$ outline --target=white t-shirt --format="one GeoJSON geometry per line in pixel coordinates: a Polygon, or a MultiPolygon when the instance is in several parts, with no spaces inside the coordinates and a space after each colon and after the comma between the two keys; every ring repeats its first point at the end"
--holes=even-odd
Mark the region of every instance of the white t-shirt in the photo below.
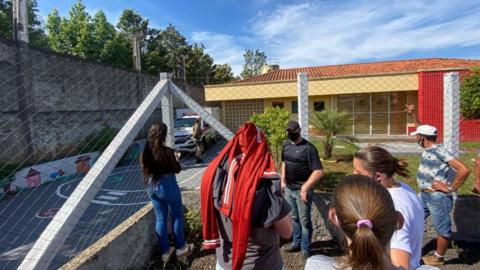
{"type": "MultiPolygon", "coordinates": [[[[306,263],[304,270],[340,270],[338,269],[347,270],[351,270],[351,267],[343,268],[341,268],[339,264],[336,262],[334,258],[329,257],[322,255],[314,255],[316,256],[309,257],[306,263]]],[[[422,265],[415,269],[418,270],[440,270],[439,268],[427,265],[422,265]]],[[[398,268],[400,270],[404,268],[398,268]]]]}
{"type": "MultiPolygon", "coordinates": [[[[336,262],[334,258],[329,257],[322,255],[316,255],[308,258],[306,262],[304,270],[315,270],[319,269],[326,270],[333,270],[344,269],[339,267],[341,266],[336,262]]],[[[350,267],[345,269],[346,270],[351,269],[350,267]]]]}
{"type": "Polygon", "coordinates": [[[423,235],[424,233],[424,210],[414,190],[407,185],[399,181],[398,182],[402,186],[398,187],[388,188],[394,203],[395,209],[403,215],[404,219],[404,224],[401,230],[396,230],[391,240],[390,247],[391,248],[399,249],[410,253],[410,269],[417,269],[420,265],[423,235]]]}

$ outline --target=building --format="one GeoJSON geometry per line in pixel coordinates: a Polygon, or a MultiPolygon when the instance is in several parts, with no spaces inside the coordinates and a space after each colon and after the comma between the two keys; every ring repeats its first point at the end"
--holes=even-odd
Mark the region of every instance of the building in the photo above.
{"type": "MultiPolygon", "coordinates": [[[[459,71],[462,79],[472,66],[480,66],[480,60],[450,59],[440,58],[406,60],[337,65],[284,69],[268,68],[263,74],[228,84],[205,86],[205,101],[220,101],[222,105],[222,119],[228,128],[235,130],[255,113],[262,113],[266,107],[278,106],[285,108],[296,118],[298,109],[297,98],[297,73],[306,72],[308,76],[309,107],[311,112],[331,109],[348,113],[351,117],[351,124],[347,134],[371,136],[375,135],[406,136],[415,126],[404,111],[404,104],[417,104],[420,121],[436,126],[439,130],[440,140],[443,135],[443,76],[446,72],[459,71]]],[[[478,120],[461,120],[461,140],[480,140],[480,119],[478,120]]]]}

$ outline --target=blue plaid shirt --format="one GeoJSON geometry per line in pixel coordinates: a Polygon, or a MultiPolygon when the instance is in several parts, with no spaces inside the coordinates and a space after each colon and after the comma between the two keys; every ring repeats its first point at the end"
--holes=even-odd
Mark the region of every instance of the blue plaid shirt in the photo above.
{"type": "Polygon", "coordinates": [[[417,172],[416,176],[418,185],[420,189],[426,189],[430,188],[434,180],[437,179],[450,184],[453,180],[455,176],[455,171],[449,166],[448,162],[456,158],[442,145],[435,144],[431,148],[425,149],[422,155],[420,165],[417,172]]]}

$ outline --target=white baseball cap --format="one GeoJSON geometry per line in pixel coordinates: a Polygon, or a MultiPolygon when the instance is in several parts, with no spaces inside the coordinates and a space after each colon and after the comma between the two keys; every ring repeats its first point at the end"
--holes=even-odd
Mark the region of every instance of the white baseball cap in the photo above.
{"type": "Polygon", "coordinates": [[[428,125],[421,125],[417,127],[416,131],[415,131],[409,134],[412,135],[419,135],[432,136],[436,136],[437,134],[437,130],[435,127],[428,125]]]}

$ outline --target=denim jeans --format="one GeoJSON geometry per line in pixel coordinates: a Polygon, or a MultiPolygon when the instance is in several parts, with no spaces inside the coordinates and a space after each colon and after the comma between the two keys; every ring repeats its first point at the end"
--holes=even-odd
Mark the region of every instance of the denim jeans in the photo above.
{"type": "Polygon", "coordinates": [[[439,235],[446,238],[450,238],[451,234],[451,230],[452,224],[450,213],[453,207],[453,198],[451,194],[447,194],[440,192],[421,192],[419,196],[423,207],[425,212],[425,219],[430,215],[432,215],[433,226],[439,235]]]}
{"type": "Polygon", "coordinates": [[[285,189],[285,198],[291,207],[292,209],[291,213],[293,222],[293,237],[292,244],[294,246],[300,246],[303,252],[309,252],[312,235],[313,227],[312,229],[311,212],[311,208],[313,197],[313,189],[309,190],[307,198],[307,203],[303,202],[300,195],[300,190],[292,190],[287,187],[285,189]]]}
{"type": "Polygon", "coordinates": [[[162,254],[166,253],[169,249],[167,226],[168,214],[170,210],[172,218],[173,226],[173,233],[175,237],[175,244],[176,248],[183,248],[185,244],[184,233],[184,219],[181,193],[174,174],[169,174],[167,175],[162,175],[155,184],[149,184],[147,187],[147,193],[152,203],[156,217],[156,232],[162,254]]]}

